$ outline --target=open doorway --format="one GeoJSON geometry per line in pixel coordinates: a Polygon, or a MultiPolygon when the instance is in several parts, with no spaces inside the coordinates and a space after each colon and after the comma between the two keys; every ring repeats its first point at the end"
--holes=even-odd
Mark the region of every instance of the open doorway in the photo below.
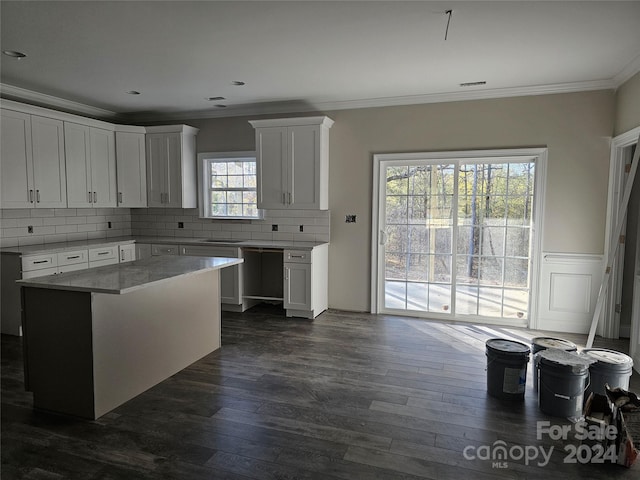
{"type": "Polygon", "coordinates": [[[636,157],[640,127],[613,138],[610,167],[609,190],[606,235],[606,251],[610,251],[610,246],[615,242],[620,242],[617,256],[612,266],[604,312],[604,320],[599,331],[605,338],[629,338],[629,354],[634,359],[635,369],[640,371],[640,221],[640,182],[637,173],[634,178],[629,175],[632,170],[631,166],[636,157]],[[627,209],[623,230],[624,240],[618,238],[613,225],[619,225],[624,211],[623,191],[627,190],[628,181],[634,181],[627,209]]]}

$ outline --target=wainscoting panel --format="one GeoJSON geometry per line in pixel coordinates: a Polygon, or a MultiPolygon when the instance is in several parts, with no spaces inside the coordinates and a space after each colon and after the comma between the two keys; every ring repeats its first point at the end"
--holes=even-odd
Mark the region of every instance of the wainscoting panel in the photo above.
{"type": "Polygon", "coordinates": [[[553,331],[577,333],[587,333],[591,323],[600,285],[602,279],[603,255],[593,255],[552,253],[548,252],[543,254],[540,277],[537,329],[553,331]]]}

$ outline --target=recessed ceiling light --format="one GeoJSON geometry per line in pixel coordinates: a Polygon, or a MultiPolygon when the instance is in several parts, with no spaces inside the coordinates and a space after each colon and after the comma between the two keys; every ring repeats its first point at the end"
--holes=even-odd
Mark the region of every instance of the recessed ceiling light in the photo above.
{"type": "Polygon", "coordinates": [[[213,97],[208,97],[207,100],[210,101],[216,101],[225,100],[225,97],[220,96],[217,96],[213,97]]]}
{"type": "Polygon", "coordinates": [[[241,86],[245,85],[245,82],[241,81],[232,81],[232,85],[237,86],[241,86]]]}
{"type": "Polygon", "coordinates": [[[138,95],[142,94],[138,91],[132,90],[128,91],[125,93],[132,95],[138,95]]]}
{"type": "Polygon", "coordinates": [[[19,59],[25,58],[27,55],[23,53],[18,51],[8,50],[3,50],[3,52],[2,53],[8,56],[19,59]]]}
{"type": "Polygon", "coordinates": [[[459,86],[462,87],[467,87],[484,85],[488,82],[484,81],[478,81],[476,82],[472,82],[460,83],[459,86]]]}

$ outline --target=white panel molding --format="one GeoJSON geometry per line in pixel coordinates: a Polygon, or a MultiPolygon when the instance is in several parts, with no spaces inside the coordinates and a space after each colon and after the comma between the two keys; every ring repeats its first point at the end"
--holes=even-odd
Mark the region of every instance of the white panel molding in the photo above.
{"type": "Polygon", "coordinates": [[[541,330],[575,333],[587,333],[591,323],[602,275],[602,265],[604,260],[602,255],[544,252],[542,258],[537,314],[537,328],[541,330]]]}

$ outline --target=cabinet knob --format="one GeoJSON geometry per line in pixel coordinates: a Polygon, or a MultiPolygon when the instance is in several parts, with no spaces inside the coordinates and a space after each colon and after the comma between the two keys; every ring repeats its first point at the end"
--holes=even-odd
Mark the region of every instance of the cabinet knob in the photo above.
{"type": "Polygon", "coordinates": [[[37,190],[36,191],[36,199],[37,203],[40,203],[40,193],[39,189],[37,190]]]}
{"type": "Polygon", "coordinates": [[[29,192],[29,203],[34,203],[34,193],[33,189],[30,189],[29,192]]]}

